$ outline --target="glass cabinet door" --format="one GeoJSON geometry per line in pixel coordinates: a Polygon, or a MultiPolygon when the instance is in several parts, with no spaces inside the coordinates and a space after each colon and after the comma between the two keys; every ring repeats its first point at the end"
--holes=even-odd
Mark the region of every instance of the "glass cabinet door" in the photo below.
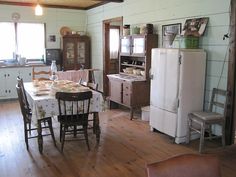
{"type": "Polygon", "coordinates": [[[145,53],[145,37],[134,37],[133,40],[133,47],[132,52],[135,56],[135,54],[140,55],[144,55],[145,53]]]}
{"type": "Polygon", "coordinates": [[[83,41],[79,41],[77,44],[77,62],[76,60],[77,64],[79,64],[81,68],[82,66],[86,62],[85,59],[85,51],[86,53],[85,48],[85,42],[83,41]]]}
{"type": "Polygon", "coordinates": [[[131,46],[130,42],[130,38],[127,38],[125,37],[121,39],[121,53],[124,54],[130,55],[130,51],[131,53],[130,48],[131,46]]]}
{"type": "Polygon", "coordinates": [[[69,65],[73,65],[74,63],[75,54],[74,51],[75,47],[73,42],[67,42],[65,46],[66,56],[66,64],[69,65]]]}

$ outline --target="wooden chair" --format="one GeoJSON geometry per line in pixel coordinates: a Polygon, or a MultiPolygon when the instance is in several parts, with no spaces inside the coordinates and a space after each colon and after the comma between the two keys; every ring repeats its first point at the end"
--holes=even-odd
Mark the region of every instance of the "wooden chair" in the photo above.
{"type": "MultiPolygon", "coordinates": [[[[41,132],[40,135],[41,136],[44,136],[51,135],[53,139],[55,146],[56,144],[53,130],[51,117],[46,118],[38,120],[38,127],[36,128],[32,128],[31,125],[31,119],[32,115],[31,110],[28,105],[27,102],[26,98],[24,95],[24,88],[22,88],[21,82],[23,83],[22,79],[20,79],[18,84],[16,86],[17,93],[22,115],[23,116],[24,128],[25,143],[26,143],[27,150],[29,149],[28,140],[29,139],[34,138],[38,138],[39,136],[37,133],[42,131],[42,129],[44,129],[49,128],[50,132],[51,133],[41,135],[41,132]],[[31,135],[32,132],[35,132],[34,135],[31,135]]],[[[43,148],[39,143],[39,151],[42,152],[43,148]]]]}
{"type": "Polygon", "coordinates": [[[19,87],[20,87],[22,94],[23,98],[22,101],[26,102],[24,103],[26,107],[26,110],[29,111],[27,112],[31,114],[31,109],[28,102],[26,93],[23,82],[23,79],[18,76],[17,77],[17,82],[19,87]]]}
{"type": "Polygon", "coordinates": [[[210,155],[188,154],[183,154],[185,155],[181,155],[175,156],[165,160],[149,164],[146,167],[147,177],[221,177],[220,164],[218,158],[215,156],[210,155]]]}
{"type": "Polygon", "coordinates": [[[200,139],[199,152],[201,153],[203,149],[204,143],[204,139],[209,139],[221,137],[222,139],[222,145],[224,148],[225,144],[225,114],[227,91],[215,88],[213,88],[211,99],[208,111],[204,111],[192,112],[188,114],[188,124],[189,126],[187,134],[186,143],[190,143],[189,142],[191,136],[191,132],[196,132],[200,134],[200,139]],[[221,126],[221,135],[219,136],[212,136],[212,125],[217,125],[217,124],[221,126]],[[210,137],[205,137],[205,132],[208,132],[209,136],[210,137]],[[221,111],[223,113],[217,113],[221,111]],[[199,128],[200,125],[200,130],[199,128]]]}
{"type": "Polygon", "coordinates": [[[32,79],[34,80],[38,79],[36,80],[50,80],[51,72],[52,71],[36,71],[35,67],[33,67],[32,75],[32,79]]]}
{"type": "Polygon", "coordinates": [[[84,81],[81,79],[80,79],[79,83],[84,86],[88,87],[93,90],[98,91],[98,83],[96,83],[84,81]]]}
{"type": "MultiPolygon", "coordinates": [[[[95,128],[98,126],[94,125],[97,123],[95,122],[96,116],[95,118],[96,114],[94,112],[90,112],[90,114],[92,117],[92,118],[89,116],[88,122],[92,122],[88,125],[88,129],[93,129],[93,133],[96,134],[96,131],[100,131],[100,127],[99,129],[95,128]]],[[[98,91],[98,84],[96,83],[88,82],[84,81],[83,82],[81,78],[79,82],[79,83],[84,86],[89,87],[91,90],[98,91]]]]}
{"type": "Polygon", "coordinates": [[[90,99],[92,98],[92,94],[91,90],[86,92],[71,93],[61,92],[57,92],[56,95],[57,101],[58,99],[59,114],[58,118],[60,123],[60,132],[61,150],[63,153],[64,144],[66,135],[74,135],[74,139],[75,137],[76,139],[77,134],[83,134],[85,139],[81,138],[77,138],[79,140],[86,140],[86,145],[87,143],[88,150],[90,150],[88,139],[87,126],[88,128],[88,119],[90,104],[90,99]]]}

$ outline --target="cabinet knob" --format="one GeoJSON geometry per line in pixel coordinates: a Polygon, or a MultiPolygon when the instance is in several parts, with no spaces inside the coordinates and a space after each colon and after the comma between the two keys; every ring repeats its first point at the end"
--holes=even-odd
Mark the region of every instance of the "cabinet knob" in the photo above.
{"type": "Polygon", "coordinates": [[[10,90],[7,92],[11,93],[11,90],[10,90]]]}
{"type": "Polygon", "coordinates": [[[7,90],[5,90],[5,93],[7,93],[7,90]]]}
{"type": "Polygon", "coordinates": [[[6,77],[6,74],[4,74],[4,77],[6,77]]]}
{"type": "Polygon", "coordinates": [[[11,74],[8,74],[8,78],[10,75],[11,74]]]}

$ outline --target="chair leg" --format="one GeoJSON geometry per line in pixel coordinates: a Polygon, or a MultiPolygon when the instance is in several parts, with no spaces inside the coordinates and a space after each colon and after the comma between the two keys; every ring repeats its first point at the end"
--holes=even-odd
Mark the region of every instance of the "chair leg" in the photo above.
{"type": "Polygon", "coordinates": [[[38,120],[38,129],[37,127],[38,133],[38,144],[39,152],[42,153],[43,151],[43,142],[42,131],[42,127],[41,122],[42,124],[41,120],[38,120]]]}
{"type": "Polygon", "coordinates": [[[191,132],[191,127],[190,129],[191,125],[191,118],[189,114],[188,116],[187,122],[188,128],[187,126],[186,140],[186,144],[189,144],[190,140],[191,132]]]}
{"type": "Polygon", "coordinates": [[[28,122],[29,129],[29,133],[31,136],[31,119],[29,123],[28,122]]]}
{"type": "Polygon", "coordinates": [[[65,130],[66,132],[65,128],[66,129],[69,127],[62,126],[61,137],[61,151],[63,154],[64,147],[65,135],[65,130]]]}
{"type": "Polygon", "coordinates": [[[28,139],[28,134],[27,127],[27,123],[24,123],[24,127],[25,141],[27,150],[29,150],[28,139]]]}
{"type": "Polygon", "coordinates": [[[209,125],[209,139],[212,140],[212,127],[213,126],[209,125]]]}
{"type": "Polygon", "coordinates": [[[77,134],[77,127],[78,126],[74,125],[74,131],[73,132],[75,138],[77,134]]]}
{"type": "Polygon", "coordinates": [[[93,114],[93,133],[96,134],[96,128],[97,130],[96,125],[96,116],[94,112],[93,114]]]}
{"type": "Polygon", "coordinates": [[[59,135],[60,133],[59,137],[60,135],[59,139],[61,143],[62,137],[62,132],[63,126],[62,128],[62,123],[60,123],[60,130],[59,135]]]}
{"type": "Polygon", "coordinates": [[[201,125],[201,131],[200,142],[199,149],[199,153],[202,153],[203,148],[204,144],[205,128],[205,123],[202,122],[201,125]]]}
{"type": "Polygon", "coordinates": [[[83,125],[84,134],[87,146],[89,151],[90,151],[89,141],[88,140],[88,136],[87,129],[88,127],[83,125]]]}
{"type": "Polygon", "coordinates": [[[225,147],[225,124],[226,123],[222,122],[222,146],[225,147]]]}
{"type": "Polygon", "coordinates": [[[52,118],[48,119],[48,123],[50,132],[55,146],[56,146],[56,142],[53,129],[52,124],[52,119],[50,119],[52,118]]]}

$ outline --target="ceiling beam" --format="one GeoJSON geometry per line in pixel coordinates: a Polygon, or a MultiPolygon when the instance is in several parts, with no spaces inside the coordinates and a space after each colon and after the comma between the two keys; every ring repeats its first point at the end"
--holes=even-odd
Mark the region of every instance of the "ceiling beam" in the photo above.
{"type": "MultiPolygon", "coordinates": [[[[119,3],[123,2],[123,0],[95,0],[93,1],[97,1],[101,2],[94,5],[87,7],[72,6],[56,5],[50,5],[41,3],[40,5],[44,7],[53,8],[58,8],[69,9],[86,10],[91,9],[95,7],[97,7],[101,5],[103,5],[110,2],[114,2],[119,3]]],[[[18,2],[0,1],[0,4],[8,5],[23,6],[27,6],[32,7],[36,5],[36,3],[32,3],[18,2]]]]}
{"type": "MultiPolygon", "coordinates": [[[[71,9],[84,10],[86,10],[86,8],[82,7],[64,6],[62,5],[52,5],[40,4],[42,7],[55,8],[71,9]]],[[[32,3],[12,2],[4,1],[0,1],[0,4],[8,5],[23,6],[33,7],[36,6],[36,3],[32,3]]]]}
{"type": "Polygon", "coordinates": [[[115,2],[120,3],[125,1],[123,0],[95,0],[93,1],[98,1],[111,2],[115,2]]]}

